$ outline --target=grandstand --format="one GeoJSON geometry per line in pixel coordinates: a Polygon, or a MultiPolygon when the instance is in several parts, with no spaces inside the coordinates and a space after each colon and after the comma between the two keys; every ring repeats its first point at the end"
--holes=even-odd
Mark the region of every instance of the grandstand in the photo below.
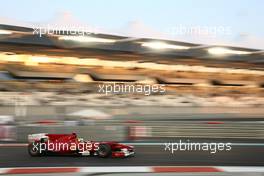
{"type": "MultiPolygon", "coordinates": [[[[81,36],[62,33],[37,35],[33,28],[28,28],[16,26],[0,25],[0,82],[0,91],[5,92],[11,92],[15,95],[20,92],[52,92],[56,94],[84,94],[88,93],[97,94],[98,84],[104,83],[133,84],[164,84],[166,88],[166,94],[153,94],[154,99],[165,98],[163,106],[170,105],[180,106],[185,105],[199,106],[204,105],[226,106],[222,99],[232,102],[232,106],[240,104],[241,98],[247,98],[247,102],[255,101],[257,103],[245,103],[256,106],[263,105],[264,89],[264,51],[260,50],[226,46],[214,46],[174,41],[145,38],[133,38],[103,34],[91,33],[81,36]],[[171,97],[176,100],[171,101],[171,97]]],[[[143,95],[132,94],[126,95],[118,95],[125,105],[140,103],[132,100],[138,97],[143,100],[148,98],[143,95]],[[130,99],[123,102],[124,97],[130,99]]],[[[147,105],[158,105],[153,99],[144,101],[141,103],[147,105]]],[[[83,105],[87,104],[88,99],[84,98],[83,105]]],[[[37,99],[30,102],[41,104],[37,99]]],[[[63,101],[67,104],[75,104],[70,102],[63,101]]],[[[104,104],[113,104],[112,101],[104,104]]],[[[103,99],[108,96],[102,95],[103,99]]]]}

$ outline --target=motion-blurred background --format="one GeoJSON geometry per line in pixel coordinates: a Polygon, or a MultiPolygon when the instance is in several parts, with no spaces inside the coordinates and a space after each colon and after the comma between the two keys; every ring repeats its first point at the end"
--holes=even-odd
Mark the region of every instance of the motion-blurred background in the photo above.
{"type": "Polygon", "coordinates": [[[92,33],[83,36],[62,31],[48,31],[41,37],[31,28],[1,24],[0,29],[0,83],[0,122],[0,141],[9,141],[26,142],[27,134],[44,132],[51,133],[68,133],[75,132],[87,139],[124,141],[139,140],[161,140],[179,137],[196,138],[245,138],[264,139],[264,133],[262,120],[264,103],[264,56],[262,50],[228,46],[207,45],[149,38],[134,38],[123,36],[92,33]],[[165,92],[153,92],[149,95],[134,92],[104,93],[99,91],[99,84],[138,85],[165,85],[165,92]]]}
{"type": "Polygon", "coordinates": [[[183,1],[167,0],[135,0],[131,1],[115,0],[77,0],[73,1],[49,0],[38,2],[31,0],[22,1],[9,0],[0,3],[0,174],[43,173],[50,175],[54,172],[61,173],[72,172],[72,174],[95,174],[117,172],[122,176],[126,172],[145,172],[133,174],[148,175],[161,175],[165,172],[171,172],[164,175],[175,175],[175,172],[196,172],[200,175],[212,175],[199,172],[221,172],[217,175],[231,175],[235,172],[263,172],[264,160],[264,55],[263,12],[264,0],[223,0],[219,1],[203,0],[187,0],[183,1]],[[70,156],[56,157],[29,157],[27,150],[27,135],[34,133],[73,133],[86,140],[105,141],[116,141],[135,146],[136,156],[131,158],[122,158],[74,157],[70,156]],[[200,150],[184,151],[178,150],[173,153],[164,149],[164,143],[178,143],[182,142],[213,143],[231,143],[232,150],[220,150],[215,153],[200,150]],[[129,91],[113,91],[114,86],[128,87],[129,91]],[[133,87],[144,88],[134,90],[133,87]],[[228,166],[217,168],[214,166],[228,166]]]}

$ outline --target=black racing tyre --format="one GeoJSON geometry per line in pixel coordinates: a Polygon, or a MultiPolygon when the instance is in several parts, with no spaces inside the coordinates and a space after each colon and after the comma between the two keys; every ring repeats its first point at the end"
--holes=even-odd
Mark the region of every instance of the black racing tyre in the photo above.
{"type": "Polygon", "coordinates": [[[111,146],[107,144],[99,144],[99,148],[97,152],[98,152],[98,156],[104,158],[111,156],[112,151],[111,150],[111,146]]]}
{"type": "Polygon", "coordinates": [[[39,148],[40,143],[36,144],[38,143],[30,143],[28,146],[28,151],[29,155],[33,157],[42,156],[43,154],[44,153],[40,153],[40,146],[39,148]]]}

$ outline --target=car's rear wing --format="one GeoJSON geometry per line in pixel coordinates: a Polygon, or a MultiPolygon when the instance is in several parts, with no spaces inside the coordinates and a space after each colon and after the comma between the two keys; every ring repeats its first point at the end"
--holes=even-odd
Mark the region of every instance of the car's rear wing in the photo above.
{"type": "Polygon", "coordinates": [[[32,143],[31,142],[39,141],[44,138],[48,138],[47,133],[38,133],[36,134],[29,134],[28,137],[28,142],[32,143]]]}

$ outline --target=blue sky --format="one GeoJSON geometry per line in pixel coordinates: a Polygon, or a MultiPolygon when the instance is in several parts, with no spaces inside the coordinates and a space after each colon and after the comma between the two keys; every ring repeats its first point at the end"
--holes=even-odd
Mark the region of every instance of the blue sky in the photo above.
{"type": "MultiPolygon", "coordinates": [[[[76,0],[72,1],[62,0],[47,0],[43,1],[29,0],[9,0],[1,2],[0,11],[0,22],[7,18],[12,20],[26,22],[38,22],[38,23],[51,21],[62,13],[66,12],[83,23],[91,25],[108,30],[120,29],[127,30],[124,26],[128,25],[132,21],[140,22],[152,30],[162,33],[180,24],[188,26],[221,26],[230,27],[233,35],[227,36],[223,39],[220,37],[213,39],[206,39],[206,37],[200,36],[199,42],[219,42],[257,48],[264,48],[264,22],[264,0],[129,0],[76,0]]],[[[193,40],[189,38],[178,37],[182,40],[193,40]]]]}

